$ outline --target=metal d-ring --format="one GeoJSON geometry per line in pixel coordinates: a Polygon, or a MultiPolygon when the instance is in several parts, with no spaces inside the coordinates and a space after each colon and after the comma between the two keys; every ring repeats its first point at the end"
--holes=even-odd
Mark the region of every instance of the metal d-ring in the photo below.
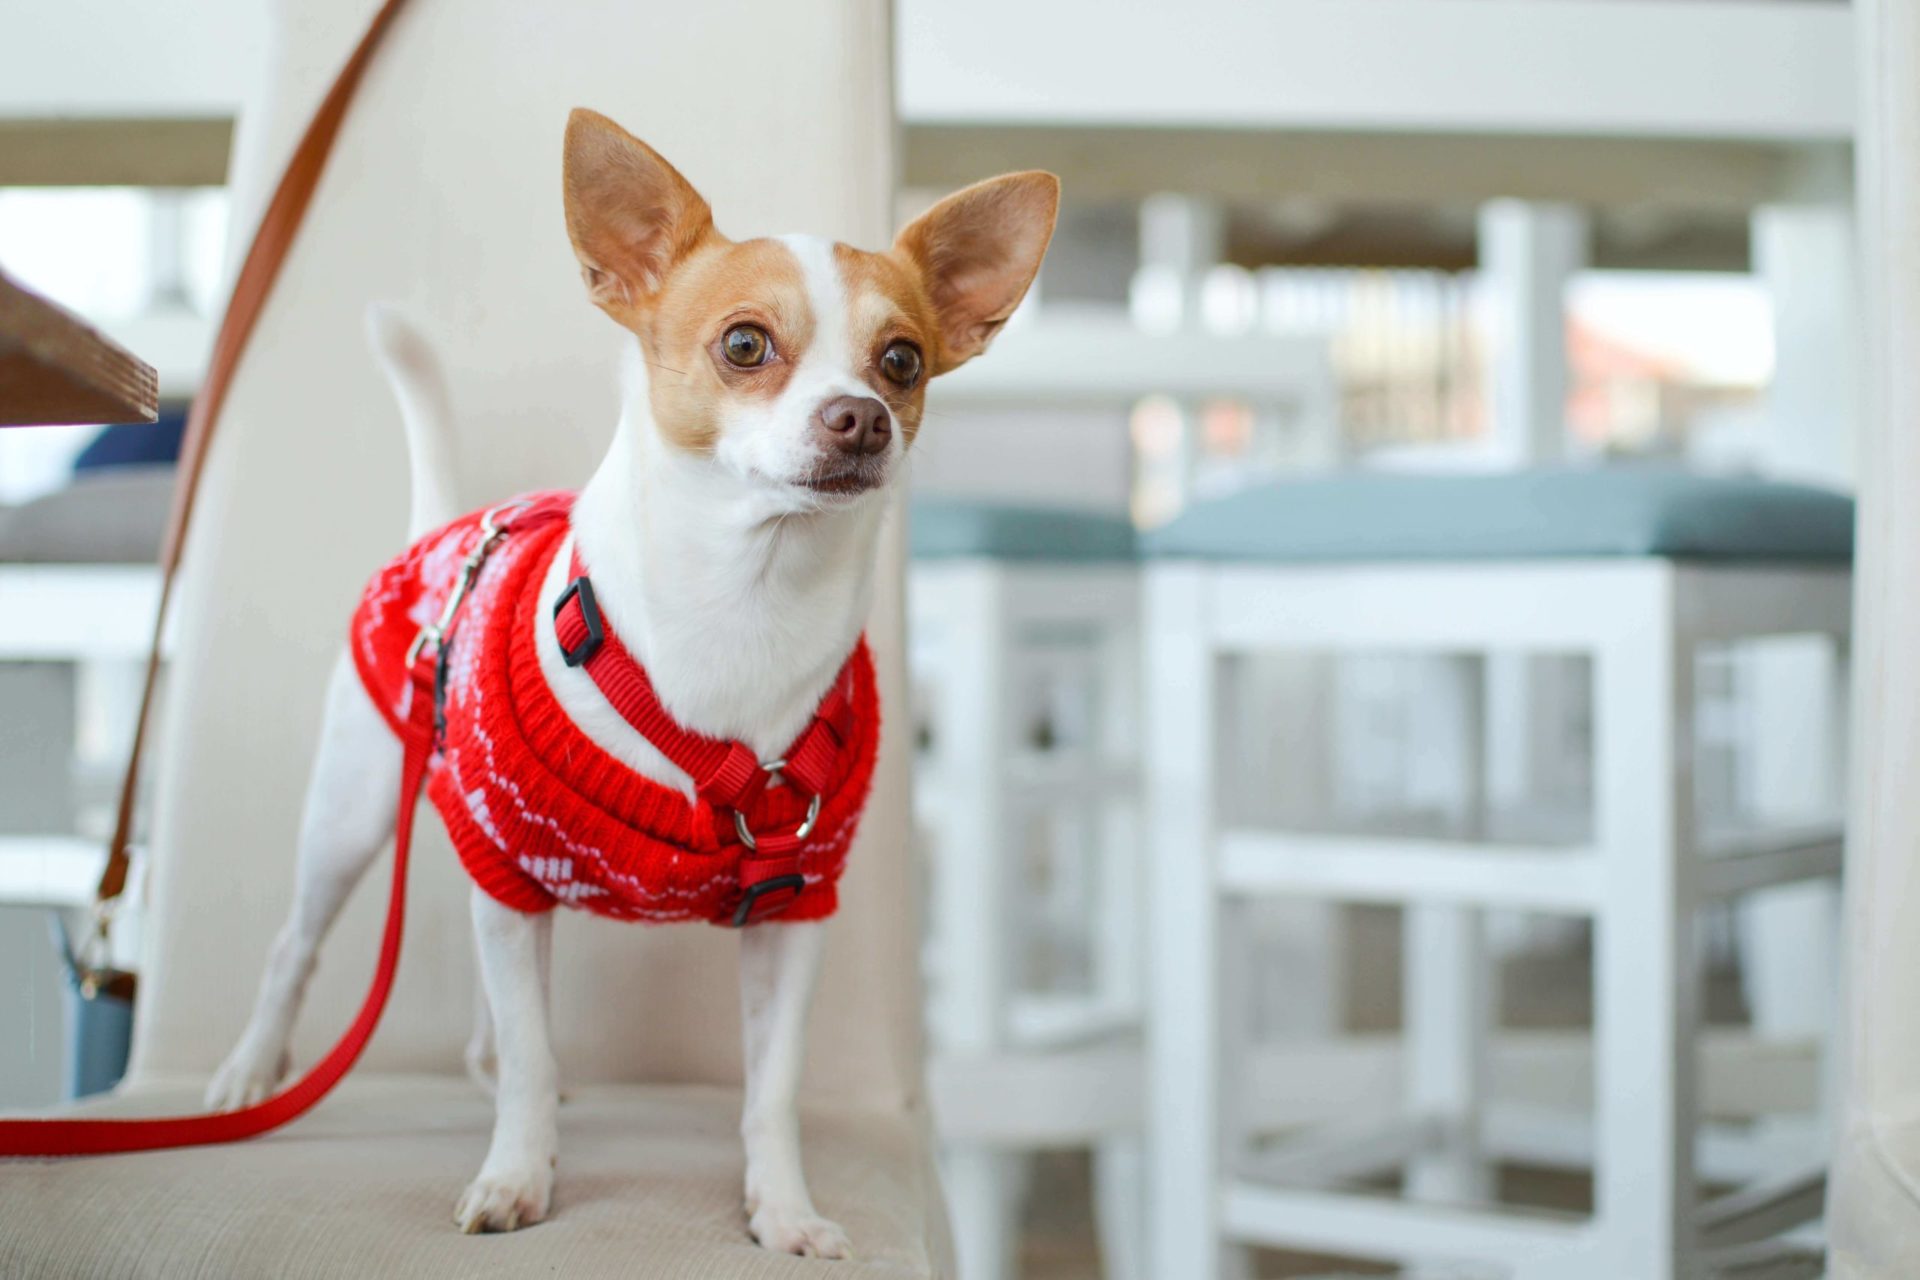
{"type": "MultiPolygon", "coordinates": [[[[822,802],[819,794],[815,794],[811,797],[805,818],[795,832],[793,838],[804,839],[814,830],[821,808],[822,802]]],[[[742,813],[735,809],[734,818],[737,833],[741,842],[748,851],[755,851],[758,847],[757,842],[749,829],[742,813]]]]}

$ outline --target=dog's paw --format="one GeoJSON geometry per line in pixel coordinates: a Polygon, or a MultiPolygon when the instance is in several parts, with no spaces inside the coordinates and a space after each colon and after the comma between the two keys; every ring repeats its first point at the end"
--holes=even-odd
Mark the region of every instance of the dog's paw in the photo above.
{"type": "Polygon", "coordinates": [[[771,1251],[823,1259],[845,1259],[853,1256],[849,1239],[841,1227],[813,1212],[798,1212],[763,1202],[751,1212],[750,1229],[756,1241],[763,1247],[771,1251]]]}
{"type": "Polygon", "coordinates": [[[288,1072],[290,1060],[285,1051],[275,1055],[258,1050],[243,1041],[232,1052],[215,1073],[205,1093],[205,1104],[209,1110],[222,1112],[238,1110],[259,1103],[272,1095],[288,1072]]]}
{"type": "Polygon", "coordinates": [[[550,1163],[537,1162],[524,1167],[496,1172],[485,1169],[465,1190],[455,1209],[454,1222],[463,1233],[508,1232],[539,1223],[546,1217],[550,1207],[553,1173],[550,1163]]]}

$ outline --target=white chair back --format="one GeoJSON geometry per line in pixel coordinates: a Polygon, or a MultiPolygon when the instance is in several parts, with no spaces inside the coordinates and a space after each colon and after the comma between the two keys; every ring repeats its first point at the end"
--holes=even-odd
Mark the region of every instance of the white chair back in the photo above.
{"type": "MultiPolygon", "coordinates": [[[[526,4],[520,0],[417,0],[404,11],[371,67],[230,397],[187,553],[178,642],[159,754],[146,983],[135,1054],[135,1078],[210,1071],[237,1035],[292,884],[295,836],[326,674],[365,575],[403,544],[408,476],[398,414],[367,350],[362,315],[371,300],[397,300],[422,320],[445,358],[461,428],[463,496],[475,506],[530,487],[580,485],[604,448],[616,418],[616,329],[587,302],[562,224],[561,133],[570,107],[592,105],[667,154],[711,200],[720,229],[735,236],[805,230],[876,248],[891,239],[890,31],[885,0],[705,5],[697,14],[663,3],[526,4]]],[[[555,1042],[565,1075],[575,1080],[737,1080],[736,939],[714,928],[646,929],[579,917],[558,929],[554,979],[555,1042]]],[[[898,1104],[920,1089],[915,923],[906,863],[906,757],[891,733],[850,871],[814,1016],[809,1097],[898,1104]]],[[[423,822],[400,983],[365,1065],[386,1070],[457,1071],[473,1008],[466,880],[434,823],[423,822]]],[[[236,233],[249,231],[312,108],[375,7],[373,0],[279,0],[265,75],[240,127],[233,173],[236,233]]],[[[377,867],[331,939],[296,1040],[296,1059],[309,1062],[344,1028],[366,985],[386,890],[377,867]]],[[[887,702],[904,709],[896,540],[889,536],[872,634],[887,702]]]]}

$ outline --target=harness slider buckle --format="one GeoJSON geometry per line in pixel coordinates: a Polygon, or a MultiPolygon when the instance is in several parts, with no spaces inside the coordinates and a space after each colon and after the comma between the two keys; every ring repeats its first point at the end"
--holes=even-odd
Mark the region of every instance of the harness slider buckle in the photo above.
{"type": "Polygon", "coordinates": [[[589,661],[604,643],[605,629],[590,580],[584,575],[573,579],[556,601],[552,612],[557,621],[568,604],[577,598],[580,616],[586,628],[586,634],[576,647],[570,648],[556,635],[561,654],[568,667],[579,667],[589,661]]]}
{"type": "Polygon", "coordinates": [[[761,898],[774,893],[790,893],[792,897],[766,911],[764,915],[772,915],[790,905],[793,900],[798,898],[805,887],[804,875],[793,873],[773,877],[747,887],[731,921],[732,928],[742,928],[756,921],[755,913],[761,898]]]}

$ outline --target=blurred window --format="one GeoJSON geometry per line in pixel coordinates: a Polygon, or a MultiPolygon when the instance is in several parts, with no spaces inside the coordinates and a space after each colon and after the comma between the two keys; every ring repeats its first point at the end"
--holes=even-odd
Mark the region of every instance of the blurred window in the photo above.
{"type": "MultiPolygon", "coordinates": [[[[1262,331],[1325,341],[1338,386],[1338,454],[1348,462],[1393,456],[1431,466],[1487,442],[1489,327],[1479,279],[1472,271],[1397,269],[1266,267],[1253,274],[1225,266],[1204,280],[1198,321],[1212,333],[1262,331]]],[[[1564,299],[1568,350],[1567,450],[1575,458],[1605,455],[1687,457],[1723,465],[1751,453],[1773,366],[1772,316],[1765,288],[1754,275],[1719,272],[1588,271],[1573,278],[1564,299]]],[[[1158,396],[1136,405],[1130,423],[1135,460],[1133,515],[1144,527],[1162,523],[1192,500],[1283,474],[1324,467],[1334,461],[1298,439],[1295,425],[1234,401],[1183,402],[1158,396]]]]}
{"type": "Polygon", "coordinates": [[[1774,362],[1772,311],[1764,285],[1754,276],[1722,273],[1588,272],[1575,277],[1567,291],[1569,378],[1568,422],[1574,450],[1587,453],[1686,456],[1737,454],[1751,449],[1774,362]]]}

